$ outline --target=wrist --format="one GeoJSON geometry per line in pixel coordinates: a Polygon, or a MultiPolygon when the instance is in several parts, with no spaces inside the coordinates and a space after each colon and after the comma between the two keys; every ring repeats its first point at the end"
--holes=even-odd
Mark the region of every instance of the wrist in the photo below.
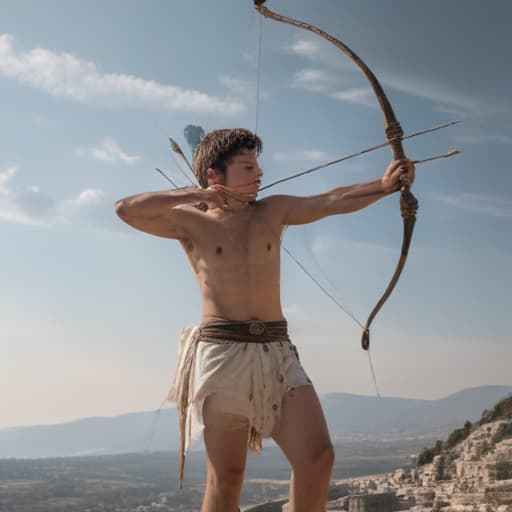
{"type": "Polygon", "coordinates": [[[400,190],[400,186],[392,186],[392,184],[387,184],[385,179],[381,177],[380,181],[380,185],[381,189],[383,195],[390,195],[400,190]]]}

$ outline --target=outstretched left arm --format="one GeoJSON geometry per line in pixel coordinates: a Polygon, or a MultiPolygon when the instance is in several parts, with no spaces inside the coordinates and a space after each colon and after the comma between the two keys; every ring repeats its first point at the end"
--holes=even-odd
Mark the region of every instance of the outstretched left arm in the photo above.
{"type": "Polygon", "coordinates": [[[356,211],[364,208],[378,200],[400,189],[400,175],[407,174],[409,185],[413,183],[415,175],[414,165],[409,159],[392,161],[381,178],[374,181],[337,188],[325,193],[308,197],[286,196],[279,196],[279,201],[283,210],[283,217],[282,221],[284,225],[297,225],[311,223],[328,216],[356,211]]]}

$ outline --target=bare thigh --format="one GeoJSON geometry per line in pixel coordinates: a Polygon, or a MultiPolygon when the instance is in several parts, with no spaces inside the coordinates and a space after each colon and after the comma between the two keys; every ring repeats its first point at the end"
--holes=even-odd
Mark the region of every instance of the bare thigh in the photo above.
{"type": "Polygon", "coordinates": [[[331,442],[324,414],[319,400],[313,385],[304,385],[287,392],[283,397],[280,422],[274,430],[272,437],[283,451],[294,469],[306,466],[320,454],[331,447],[331,442]]]}
{"type": "Polygon", "coordinates": [[[242,416],[218,410],[212,396],[206,398],[203,408],[203,419],[205,427],[204,438],[207,455],[208,482],[211,477],[222,480],[236,478],[244,472],[247,456],[248,420],[242,416]]]}

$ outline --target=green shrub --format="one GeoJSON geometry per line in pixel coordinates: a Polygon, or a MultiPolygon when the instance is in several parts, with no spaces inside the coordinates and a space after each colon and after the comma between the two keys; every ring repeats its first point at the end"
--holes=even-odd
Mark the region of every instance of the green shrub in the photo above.
{"type": "Polygon", "coordinates": [[[443,447],[443,442],[440,440],[438,440],[433,448],[426,448],[419,454],[417,462],[417,466],[421,466],[432,462],[435,456],[441,454],[443,447]]]}
{"type": "Polygon", "coordinates": [[[492,441],[494,444],[498,443],[504,439],[511,437],[512,437],[512,422],[510,423],[502,423],[499,427],[495,434],[492,437],[492,441]]]}
{"type": "Polygon", "coordinates": [[[512,394],[497,403],[491,411],[484,410],[480,422],[481,425],[498,419],[505,418],[512,418],[512,394]]]}
{"type": "Polygon", "coordinates": [[[471,431],[472,424],[468,421],[466,421],[463,427],[455,430],[450,434],[446,443],[446,449],[450,449],[468,437],[471,431]]]}

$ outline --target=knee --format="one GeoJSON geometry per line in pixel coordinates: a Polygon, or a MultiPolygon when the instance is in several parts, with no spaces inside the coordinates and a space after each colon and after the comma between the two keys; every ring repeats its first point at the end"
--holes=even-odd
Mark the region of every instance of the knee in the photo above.
{"type": "Polygon", "coordinates": [[[294,471],[300,470],[305,471],[311,474],[324,475],[327,473],[330,475],[334,464],[335,456],[333,445],[329,443],[307,454],[306,455],[305,459],[301,460],[299,464],[294,465],[294,471]]]}
{"type": "Polygon", "coordinates": [[[232,466],[209,471],[208,477],[207,481],[208,485],[220,491],[224,494],[238,493],[242,487],[244,475],[244,467],[232,466]]]}
{"type": "Polygon", "coordinates": [[[333,467],[335,458],[335,453],[333,445],[330,443],[324,447],[320,452],[317,459],[319,465],[321,469],[328,471],[330,473],[333,467]]]}

